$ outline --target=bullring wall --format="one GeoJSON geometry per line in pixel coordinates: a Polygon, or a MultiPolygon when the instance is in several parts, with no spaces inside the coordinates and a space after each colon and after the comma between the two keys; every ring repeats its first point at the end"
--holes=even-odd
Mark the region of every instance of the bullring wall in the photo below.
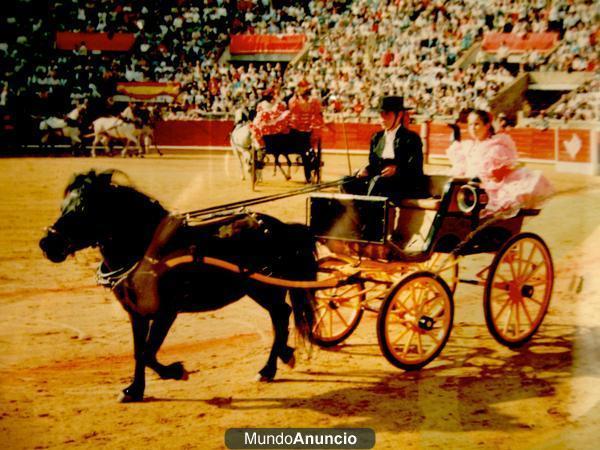
{"type": "MultiPolygon", "coordinates": [[[[515,128],[507,131],[515,141],[521,157],[524,161],[554,163],[558,171],[563,171],[594,174],[598,174],[600,132],[596,129],[560,127],[543,129],[531,128],[515,128]]],[[[222,149],[229,148],[229,135],[233,127],[232,120],[195,120],[191,121],[161,121],[156,128],[156,140],[158,146],[173,148],[179,147],[205,149],[211,148],[222,149]]],[[[337,123],[328,123],[323,132],[323,150],[328,151],[350,151],[358,153],[366,153],[369,148],[370,136],[381,128],[377,124],[357,123],[337,123]]],[[[434,158],[445,158],[445,150],[450,144],[451,129],[445,124],[429,123],[425,124],[410,125],[412,129],[420,134],[423,140],[427,156],[434,158]]],[[[466,136],[466,128],[462,127],[462,135],[466,136]]]]}

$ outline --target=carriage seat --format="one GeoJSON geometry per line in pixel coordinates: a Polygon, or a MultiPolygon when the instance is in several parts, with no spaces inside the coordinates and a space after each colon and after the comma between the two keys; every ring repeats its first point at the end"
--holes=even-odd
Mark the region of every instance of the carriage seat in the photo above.
{"type": "Polygon", "coordinates": [[[396,206],[404,208],[431,210],[437,211],[440,205],[446,183],[452,178],[445,175],[426,175],[428,187],[429,197],[425,198],[409,198],[400,200],[396,206]]]}

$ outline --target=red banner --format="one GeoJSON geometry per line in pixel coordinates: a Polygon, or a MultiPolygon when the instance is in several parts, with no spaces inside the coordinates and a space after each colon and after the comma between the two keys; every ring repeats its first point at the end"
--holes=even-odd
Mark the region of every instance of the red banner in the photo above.
{"type": "Polygon", "coordinates": [[[265,54],[291,54],[300,52],[305,45],[306,39],[306,35],[231,35],[230,51],[231,55],[254,54],[260,53],[265,54]]]}
{"type": "Polygon", "coordinates": [[[120,93],[136,99],[148,99],[163,95],[169,95],[175,97],[179,94],[180,84],[178,83],[164,82],[119,82],[116,89],[120,93]]]}
{"type": "Polygon", "coordinates": [[[506,46],[511,53],[519,53],[536,50],[542,52],[547,52],[553,49],[558,41],[558,33],[553,32],[537,33],[529,33],[524,36],[513,33],[488,32],[484,37],[482,45],[482,49],[487,52],[497,52],[502,45],[506,46]]]}
{"type": "Polygon", "coordinates": [[[105,33],[91,33],[69,32],[56,32],[56,45],[58,49],[65,50],[78,50],[83,43],[88,50],[115,51],[127,51],[132,47],[135,41],[135,34],[127,33],[116,33],[112,35],[105,33]]]}

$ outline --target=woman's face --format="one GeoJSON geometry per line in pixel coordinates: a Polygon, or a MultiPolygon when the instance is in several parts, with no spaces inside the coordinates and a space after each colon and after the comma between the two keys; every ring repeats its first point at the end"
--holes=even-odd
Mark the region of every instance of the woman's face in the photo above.
{"type": "Polygon", "coordinates": [[[485,124],[481,117],[475,113],[471,113],[468,117],[468,130],[469,134],[474,140],[478,141],[482,141],[486,139],[490,136],[490,130],[491,124],[485,124]]]}

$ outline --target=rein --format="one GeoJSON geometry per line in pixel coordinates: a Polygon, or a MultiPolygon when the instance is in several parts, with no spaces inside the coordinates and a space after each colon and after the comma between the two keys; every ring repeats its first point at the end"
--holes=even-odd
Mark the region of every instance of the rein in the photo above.
{"type": "Polygon", "coordinates": [[[278,194],[274,194],[256,198],[243,200],[222,205],[210,207],[178,214],[181,218],[196,218],[211,214],[215,214],[227,211],[283,199],[299,195],[307,194],[331,187],[335,187],[345,183],[343,178],[331,182],[323,183],[278,194]]]}

